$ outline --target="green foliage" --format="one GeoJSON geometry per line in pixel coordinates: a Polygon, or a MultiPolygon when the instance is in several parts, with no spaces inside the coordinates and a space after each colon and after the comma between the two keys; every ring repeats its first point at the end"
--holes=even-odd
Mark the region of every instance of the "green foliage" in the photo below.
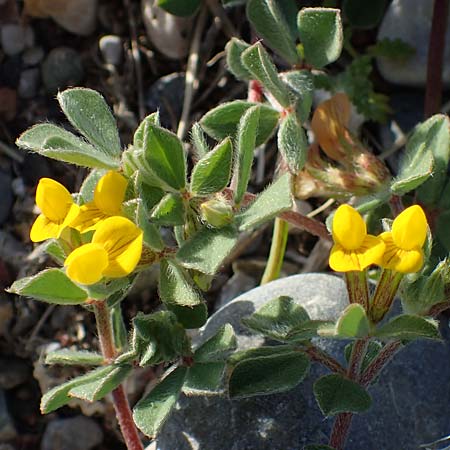
{"type": "Polygon", "coordinates": [[[238,238],[238,234],[234,227],[229,226],[218,229],[206,227],[202,228],[198,231],[187,241],[183,243],[177,253],[177,258],[180,263],[187,268],[194,269],[207,274],[215,274],[223,262],[233,249],[237,242],[238,238]]]}
{"type": "Polygon", "coordinates": [[[193,15],[198,9],[202,0],[158,0],[157,5],[165,10],[171,14],[182,17],[189,16],[193,15]]]}
{"type": "Polygon", "coordinates": [[[278,122],[279,114],[276,110],[264,104],[258,104],[242,100],[235,100],[235,101],[224,103],[214,108],[204,115],[200,121],[200,125],[208,135],[217,140],[221,140],[227,137],[235,137],[241,118],[248,109],[258,105],[260,112],[255,145],[258,146],[265,142],[273,133],[278,122]]]}
{"type": "Polygon", "coordinates": [[[290,113],[282,120],[278,134],[278,147],[281,154],[288,165],[290,170],[293,174],[297,174],[303,167],[307,158],[308,144],[304,129],[301,126],[295,113],[290,113]]]}
{"type": "Polygon", "coordinates": [[[359,304],[350,304],[341,315],[336,325],[336,336],[344,338],[361,338],[365,337],[369,334],[370,328],[369,320],[368,320],[365,309],[359,304]]]}
{"type": "Polygon", "coordinates": [[[406,340],[423,339],[433,339],[440,340],[441,336],[438,329],[438,325],[437,321],[418,316],[403,314],[395,317],[385,324],[378,328],[374,334],[378,338],[387,340],[392,339],[406,340]]]}
{"type": "Polygon", "coordinates": [[[250,179],[255,147],[256,147],[256,138],[258,127],[261,108],[257,105],[247,110],[240,120],[237,135],[237,156],[235,163],[234,173],[237,181],[234,196],[235,203],[239,204],[242,200],[246,191],[250,179]]]}
{"type": "Polygon", "coordinates": [[[211,337],[197,348],[194,353],[194,359],[197,363],[220,362],[224,361],[231,352],[236,349],[237,343],[233,328],[230,324],[225,324],[218,330],[216,334],[211,337]]]}
{"type": "Polygon", "coordinates": [[[241,58],[242,63],[252,76],[254,78],[260,82],[264,87],[278,102],[283,107],[288,107],[290,103],[288,92],[286,87],[280,79],[276,68],[269,55],[260,42],[258,42],[247,49],[242,53],[241,58]]]}
{"type": "Polygon", "coordinates": [[[298,30],[303,47],[306,61],[314,67],[319,68],[331,63],[338,59],[341,53],[343,44],[343,32],[339,9],[325,8],[303,8],[298,15],[298,30]]]}
{"type": "Polygon", "coordinates": [[[342,9],[345,16],[353,27],[362,29],[375,27],[380,22],[382,18],[387,4],[387,0],[373,0],[369,2],[363,2],[356,0],[344,0],[342,9]]]}
{"type": "Polygon", "coordinates": [[[33,151],[49,158],[86,167],[97,168],[116,169],[119,165],[118,159],[106,153],[102,150],[96,148],[69,132],[59,127],[52,124],[38,124],[21,134],[15,143],[18,147],[33,151]]]}
{"type": "Polygon", "coordinates": [[[169,311],[162,311],[151,314],[146,314],[138,313],[133,320],[133,329],[132,346],[141,366],[145,366],[158,364],[162,362],[170,362],[175,360],[180,357],[190,355],[190,341],[186,334],[184,327],[179,323],[175,314],[169,311]]]}
{"type": "MultiPolygon", "coordinates": [[[[368,344],[366,352],[362,361],[361,362],[361,370],[363,374],[369,365],[375,358],[383,347],[382,344],[377,341],[371,340],[368,344]]],[[[354,342],[351,342],[345,346],[344,353],[347,363],[350,361],[352,350],[353,350],[354,342]]]]}
{"type": "Polygon", "coordinates": [[[183,225],[185,222],[185,208],[183,200],[179,194],[175,193],[167,193],[161,200],[151,213],[151,221],[158,225],[170,226],[179,225],[183,225]]]}
{"type": "Polygon", "coordinates": [[[370,408],[372,401],[370,396],[364,388],[359,384],[339,374],[331,374],[319,378],[314,384],[313,388],[315,397],[322,412],[325,416],[330,416],[345,412],[362,413],[370,408]]]}
{"type": "Polygon", "coordinates": [[[314,78],[310,71],[304,70],[293,70],[283,74],[283,80],[290,89],[291,103],[295,104],[297,116],[300,121],[304,122],[308,119],[313,102],[314,86],[314,78]]]}
{"type": "Polygon", "coordinates": [[[153,174],[160,183],[158,187],[170,190],[184,190],[186,183],[186,161],[182,143],[176,135],[165,129],[149,123],[146,128],[146,134],[144,138],[145,155],[145,159],[153,174]]]}
{"type": "Polygon", "coordinates": [[[185,382],[183,386],[183,392],[187,395],[211,395],[219,393],[223,390],[223,378],[226,366],[225,362],[211,362],[209,363],[202,363],[196,364],[188,369],[188,370],[185,382]]]}
{"type": "Polygon", "coordinates": [[[14,282],[12,286],[8,289],[8,292],[29,297],[49,303],[64,305],[75,305],[84,303],[88,297],[87,292],[79,287],[68,278],[62,270],[54,268],[55,269],[47,269],[33,276],[23,278],[14,282]]]}
{"type": "Polygon", "coordinates": [[[227,62],[227,68],[237,79],[242,80],[250,80],[252,76],[251,74],[242,63],[241,58],[243,52],[251,46],[243,41],[237,38],[232,38],[227,44],[225,48],[226,52],[227,62]]]}
{"type": "Polygon", "coordinates": [[[205,155],[194,167],[191,178],[191,191],[194,195],[203,196],[209,195],[223,190],[228,185],[231,176],[232,156],[233,156],[231,139],[227,138],[219,144],[210,152],[205,155]]]}
{"type": "Polygon", "coordinates": [[[187,373],[187,368],[183,367],[178,367],[170,373],[150,391],[148,395],[140,400],[133,409],[133,419],[140,430],[148,437],[154,438],[168,417],[174,407],[179,396],[187,373]]]}
{"type": "Polygon", "coordinates": [[[399,62],[405,62],[412,57],[415,53],[415,49],[407,43],[398,38],[394,39],[384,38],[368,48],[368,54],[375,57],[380,57],[399,62]]]}
{"type": "Polygon", "coordinates": [[[289,174],[285,174],[267,188],[242,212],[236,215],[236,221],[241,231],[245,231],[254,228],[284,212],[292,208],[292,197],[290,193],[291,178],[289,174]]]}
{"type": "Polygon", "coordinates": [[[87,351],[83,350],[81,351],[77,351],[66,349],[62,349],[47,353],[45,360],[45,364],[53,365],[57,364],[64,365],[90,365],[94,366],[102,364],[104,360],[103,356],[97,353],[87,351]]]}
{"type": "Polygon", "coordinates": [[[293,351],[289,353],[283,352],[266,356],[257,356],[244,359],[239,362],[234,366],[229,379],[229,394],[231,398],[243,398],[258,395],[263,395],[286,391],[298,385],[305,377],[309,370],[309,360],[305,355],[300,352],[293,351]]]}
{"type": "Polygon", "coordinates": [[[74,88],[58,93],[57,98],[63,111],[73,126],[97,149],[114,159],[120,157],[121,151],[121,147],[116,122],[108,106],[102,96],[97,92],[90,89],[82,88],[74,88]]]}
{"type": "Polygon", "coordinates": [[[292,13],[295,17],[297,10],[294,0],[282,0],[278,1],[268,0],[248,0],[246,12],[249,20],[258,34],[263,38],[265,43],[292,65],[299,62],[299,56],[295,45],[296,35],[290,22],[292,19],[292,13]]]}
{"type": "Polygon", "coordinates": [[[203,301],[198,291],[193,287],[193,283],[186,271],[177,264],[174,260],[163,259],[160,264],[159,295],[164,304],[173,304],[192,307],[201,304],[203,301]]]}
{"type": "Polygon", "coordinates": [[[242,319],[242,323],[253,330],[276,340],[283,341],[289,340],[288,337],[298,326],[302,326],[305,322],[309,321],[309,316],[303,307],[295,303],[291,297],[281,296],[268,302],[256,312],[249,317],[242,319]]]}
{"type": "Polygon", "coordinates": [[[443,131],[440,123],[444,116],[436,115],[415,127],[410,137],[409,137],[397,177],[393,181],[391,185],[392,192],[398,195],[402,195],[418,187],[422,184],[431,176],[434,166],[434,160],[433,151],[431,146],[443,131]]]}

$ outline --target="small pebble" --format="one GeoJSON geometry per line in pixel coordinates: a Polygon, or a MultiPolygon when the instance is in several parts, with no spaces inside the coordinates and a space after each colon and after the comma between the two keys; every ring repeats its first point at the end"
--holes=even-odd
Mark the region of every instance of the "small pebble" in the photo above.
{"type": "Polygon", "coordinates": [[[24,70],[21,74],[18,89],[18,94],[20,98],[29,99],[35,97],[38,91],[40,82],[40,72],[39,68],[31,68],[24,70]]]}
{"type": "Polygon", "coordinates": [[[34,42],[34,33],[31,27],[23,27],[19,25],[15,24],[4,24],[1,29],[1,35],[0,37],[1,45],[5,54],[11,56],[21,53],[24,49],[32,46],[34,42]]]}
{"type": "Polygon", "coordinates": [[[84,77],[84,72],[80,56],[74,49],[66,47],[59,47],[52,50],[47,56],[42,66],[42,76],[44,85],[49,93],[54,93],[69,86],[75,86],[80,84],[84,77]]]}
{"type": "Polygon", "coordinates": [[[100,38],[99,43],[99,48],[103,57],[104,61],[108,64],[116,66],[120,64],[122,57],[123,53],[122,40],[119,36],[113,35],[107,35],[100,38]]]}
{"type": "Polygon", "coordinates": [[[37,65],[43,60],[45,55],[43,50],[42,47],[32,47],[24,51],[22,56],[22,60],[25,66],[33,66],[37,65]]]}

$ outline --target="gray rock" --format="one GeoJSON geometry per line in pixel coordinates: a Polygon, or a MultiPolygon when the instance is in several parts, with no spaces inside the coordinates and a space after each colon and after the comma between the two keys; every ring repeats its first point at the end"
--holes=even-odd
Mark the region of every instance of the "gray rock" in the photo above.
{"type": "MultiPolygon", "coordinates": [[[[433,4],[431,0],[427,1],[421,0],[393,0],[384,17],[378,32],[378,41],[385,38],[394,39],[398,38],[412,46],[415,50],[415,54],[405,62],[396,62],[389,59],[378,57],[376,62],[383,77],[390,82],[410,86],[422,86],[426,83],[427,62],[429,38],[431,28],[433,4]]],[[[445,83],[450,83],[450,33],[447,33],[445,46],[443,76],[445,83]]]]}
{"type": "Polygon", "coordinates": [[[123,45],[122,40],[119,36],[113,35],[107,35],[100,38],[99,43],[99,48],[103,57],[104,61],[108,64],[115,65],[113,66],[119,65],[122,59],[123,53],[123,45]]]}
{"type": "Polygon", "coordinates": [[[215,308],[219,309],[241,294],[250,290],[256,287],[257,283],[256,279],[252,277],[241,271],[236,271],[233,275],[225,284],[222,288],[219,298],[218,304],[215,308]]]}
{"type": "Polygon", "coordinates": [[[42,47],[33,47],[24,51],[22,58],[23,63],[27,66],[34,66],[38,64],[43,60],[45,55],[42,47]]]}
{"type": "Polygon", "coordinates": [[[99,425],[92,419],[82,416],[77,416],[66,419],[58,419],[49,423],[46,428],[42,439],[41,450],[89,450],[103,442],[103,432],[99,425]]]}
{"type": "Polygon", "coordinates": [[[170,128],[173,122],[177,123],[181,115],[182,105],[184,96],[185,78],[185,73],[173,73],[162,77],[152,84],[147,92],[145,97],[146,105],[149,111],[152,112],[159,110],[162,125],[170,128]]]}
{"type": "MultiPolygon", "coordinates": [[[[312,394],[312,386],[317,377],[329,372],[321,366],[313,363],[309,377],[301,385],[287,393],[231,401],[223,397],[181,397],[177,409],[165,425],[158,439],[158,450],[186,450],[194,448],[198,450],[299,450],[309,443],[326,443],[332,426],[332,419],[323,418],[312,394]]],[[[450,353],[449,334],[447,326],[444,343],[426,342],[416,342],[402,350],[384,372],[378,384],[369,389],[375,401],[370,411],[357,417],[354,421],[346,450],[419,450],[419,445],[433,441],[450,434],[450,424],[447,413],[450,394],[450,353]]],[[[240,350],[260,345],[264,342],[262,338],[251,334],[240,323],[240,319],[250,314],[268,300],[280,295],[290,295],[307,309],[312,318],[334,319],[347,304],[347,296],[345,286],[342,280],[334,276],[321,274],[305,274],[282,279],[255,289],[237,298],[212,316],[203,330],[203,339],[213,334],[223,324],[229,322],[235,327],[240,350]]],[[[321,340],[316,343],[342,362],[342,348],[345,343],[321,340]]]]}
{"type": "Polygon", "coordinates": [[[79,54],[74,49],[66,47],[59,47],[52,50],[47,56],[42,66],[42,76],[45,87],[49,93],[54,93],[69,86],[74,86],[80,84],[84,77],[84,72],[82,62],[79,54]]]}
{"type": "Polygon", "coordinates": [[[4,393],[0,388],[0,444],[14,439],[17,437],[17,433],[15,427],[11,418],[8,411],[5,397],[4,393]]]}
{"type": "Polygon", "coordinates": [[[0,388],[6,390],[14,388],[20,385],[25,382],[28,378],[30,374],[29,367],[24,360],[18,358],[10,357],[0,357],[0,388]]]}
{"type": "Polygon", "coordinates": [[[34,41],[34,33],[31,27],[23,27],[17,24],[6,24],[1,27],[0,37],[1,45],[5,54],[12,56],[21,53],[24,49],[33,45],[34,41]]]}
{"type": "Polygon", "coordinates": [[[29,99],[35,97],[38,92],[40,83],[40,72],[39,68],[31,68],[22,71],[19,82],[18,90],[18,94],[20,98],[29,99]]]}

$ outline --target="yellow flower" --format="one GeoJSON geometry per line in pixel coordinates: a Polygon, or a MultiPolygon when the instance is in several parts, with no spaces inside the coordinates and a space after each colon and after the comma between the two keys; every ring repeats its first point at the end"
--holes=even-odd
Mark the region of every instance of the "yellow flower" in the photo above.
{"type": "Polygon", "coordinates": [[[311,127],[315,135],[320,146],[329,157],[338,161],[346,157],[346,152],[342,147],[342,141],[350,140],[347,129],[350,121],[351,111],[351,104],[346,94],[342,93],[337,93],[328,100],[323,102],[316,108],[311,121],[311,127]]]}
{"type": "Polygon", "coordinates": [[[383,254],[385,246],[383,241],[378,237],[367,234],[366,224],[361,216],[355,209],[348,205],[344,204],[337,209],[333,219],[332,232],[335,244],[331,250],[329,261],[330,266],[333,270],[341,272],[356,271],[361,271],[373,264],[377,264],[381,258],[383,254]]]}
{"type": "Polygon", "coordinates": [[[142,251],[143,233],[134,223],[124,217],[114,216],[106,219],[99,225],[93,236],[91,243],[85,244],[73,251],[67,258],[64,264],[68,276],[74,281],[81,284],[90,285],[99,282],[103,277],[110,278],[119,278],[130,274],[136,267],[140,259],[142,251]]]}
{"type": "Polygon", "coordinates": [[[419,271],[423,265],[424,257],[422,248],[426,239],[428,226],[426,217],[422,209],[419,205],[413,205],[399,214],[393,222],[391,231],[382,233],[379,237],[385,242],[386,248],[380,264],[383,268],[390,269],[402,273],[411,273],[419,271]]]}
{"type": "Polygon", "coordinates": [[[36,203],[42,212],[36,219],[30,231],[30,239],[34,242],[40,242],[52,238],[58,238],[61,234],[64,228],[67,227],[77,214],[79,207],[74,203],[71,195],[65,187],[53,179],[47,178],[41,178],[38,185],[36,193],[36,203]]]}
{"type": "Polygon", "coordinates": [[[115,171],[110,171],[98,180],[94,193],[94,200],[81,206],[78,215],[71,224],[72,227],[83,233],[95,229],[99,226],[100,222],[111,216],[121,216],[122,212],[121,208],[123,203],[127,186],[127,179],[115,171]]]}

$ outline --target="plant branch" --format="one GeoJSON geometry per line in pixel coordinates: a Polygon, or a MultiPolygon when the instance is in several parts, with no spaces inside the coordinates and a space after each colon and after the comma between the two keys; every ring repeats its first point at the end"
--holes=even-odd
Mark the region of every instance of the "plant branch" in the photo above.
{"type": "Polygon", "coordinates": [[[262,285],[274,280],[279,277],[283,262],[287,243],[289,226],[287,222],[279,218],[275,218],[272,239],[270,251],[266,266],[260,284],[262,285]]]}
{"type": "MultiPolygon", "coordinates": [[[[113,403],[122,434],[128,450],[144,450],[143,446],[136,427],[133,420],[132,414],[123,385],[119,385],[112,393],[113,403]]],[[[114,344],[111,321],[110,312],[108,307],[105,301],[96,301],[91,303],[93,304],[100,343],[102,353],[105,359],[109,362],[115,358],[116,354],[116,349],[114,344]]]]}
{"type": "Polygon", "coordinates": [[[304,348],[305,353],[309,356],[311,360],[319,363],[330,369],[333,372],[343,375],[347,374],[345,368],[336,360],[327,353],[319,348],[311,344],[305,350],[304,348]]]}
{"type": "Polygon", "coordinates": [[[389,343],[384,347],[383,347],[378,354],[365,370],[361,378],[361,383],[363,386],[367,386],[371,384],[376,377],[381,371],[385,366],[402,347],[402,343],[399,341],[396,341],[389,343]]]}
{"type": "Polygon", "coordinates": [[[427,76],[424,113],[425,119],[440,111],[442,96],[442,76],[443,60],[445,45],[445,38],[447,26],[449,0],[434,0],[432,24],[429,42],[427,68],[427,76]]]}

